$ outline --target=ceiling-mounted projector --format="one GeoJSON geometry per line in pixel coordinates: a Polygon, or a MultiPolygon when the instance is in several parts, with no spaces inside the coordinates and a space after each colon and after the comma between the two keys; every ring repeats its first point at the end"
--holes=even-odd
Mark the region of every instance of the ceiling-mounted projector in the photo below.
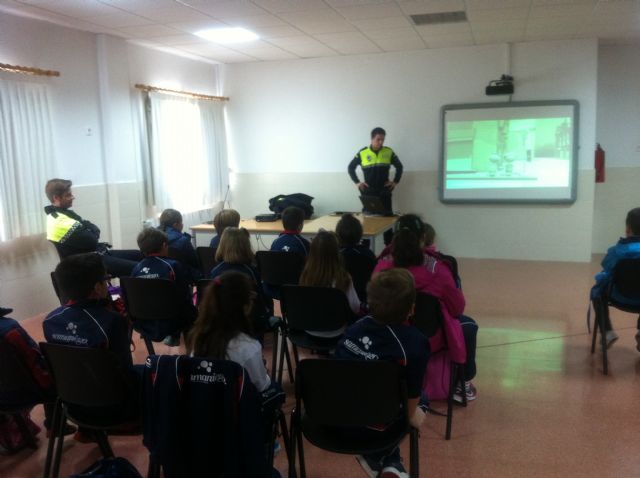
{"type": "Polygon", "coordinates": [[[509,75],[503,74],[500,79],[490,81],[489,85],[487,86],[485,91],[487,96],[500,95],[510,95],[514,93],[513,77],[509,75]]]}

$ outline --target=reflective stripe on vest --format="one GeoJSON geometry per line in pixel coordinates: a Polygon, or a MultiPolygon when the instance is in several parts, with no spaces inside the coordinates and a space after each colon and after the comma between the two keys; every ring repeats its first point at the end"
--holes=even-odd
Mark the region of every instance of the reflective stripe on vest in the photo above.
{"type": "Polygon", "coordinates": [[[57,217],[54,217],[52,213],[47,215],[47,240],[55,242],[65,242],[68,238],[77,228],[81,226],[81,223],[66,215],[61,213],[57,213],[57,217]]]}
{"type": "Polygon", "coordinates": [[[384,165],[387,166],[391,164],[391,160],[393,155],[393,149],[386,147],[382,147],[381,150],[376,153],[368,147],[359,152],[360,158],[360,163],[362,168],[366,168],[371,167],[384,165]]]}

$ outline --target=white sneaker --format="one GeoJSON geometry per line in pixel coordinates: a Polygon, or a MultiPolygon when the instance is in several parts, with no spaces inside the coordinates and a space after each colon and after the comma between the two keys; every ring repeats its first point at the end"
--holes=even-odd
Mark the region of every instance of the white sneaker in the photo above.
{"type": "Polygon", "coordinates": [[[606,332],[606,346],[608,350],[611,346],[612,346],[614,342],[618,340],[618,335],[612,330],[610,330],[606,332]]]}

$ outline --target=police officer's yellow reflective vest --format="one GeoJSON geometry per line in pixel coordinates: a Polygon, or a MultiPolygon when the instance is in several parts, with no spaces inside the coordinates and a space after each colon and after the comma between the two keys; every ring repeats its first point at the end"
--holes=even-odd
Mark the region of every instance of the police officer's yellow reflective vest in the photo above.
{"type": "Polygon", "coordinates": [[[359,152],[360,160],[360,164],[363,169],[366,168],[378,166],[390,166],[392,158],[394,154],[393,149],[386,147],[382,147],[377,153],[370,148],[371,147],[366,147],[359,152]]]}
{"type": "Polygon", "coordinates": [[[59,212],[55,213],[47,214],[47,240],[54,242],[64,242],[76,229],[82,225],[80,222],[62,213],[59,212]]]}

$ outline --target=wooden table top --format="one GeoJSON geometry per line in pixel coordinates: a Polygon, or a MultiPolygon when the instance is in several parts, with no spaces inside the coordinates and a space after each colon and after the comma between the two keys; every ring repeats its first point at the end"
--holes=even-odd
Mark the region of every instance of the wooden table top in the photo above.
{"type": "MultiPolygon", "coordinates": [[[[354,215],[360,220],[363,225],[363,236],[374,236],[379,234],[390,228],[396,220],[396,217],[363,216],[362,214],[354,215]]],[[[325,215],[305,221],[302,234],[315,234],[321,229],[334,231],[337,223],[340,219],[340,215],[325,215]]],[[[240,227],[243,227],[251,233],[279,233],[283,230],[281,220],[270,222],[258,222],[253,219],[244,219],[240,221],[240,227]]],[[[190,228],[194,232],[215,232],[215,227],[211,224],[201,224],[190,228]]]]}

